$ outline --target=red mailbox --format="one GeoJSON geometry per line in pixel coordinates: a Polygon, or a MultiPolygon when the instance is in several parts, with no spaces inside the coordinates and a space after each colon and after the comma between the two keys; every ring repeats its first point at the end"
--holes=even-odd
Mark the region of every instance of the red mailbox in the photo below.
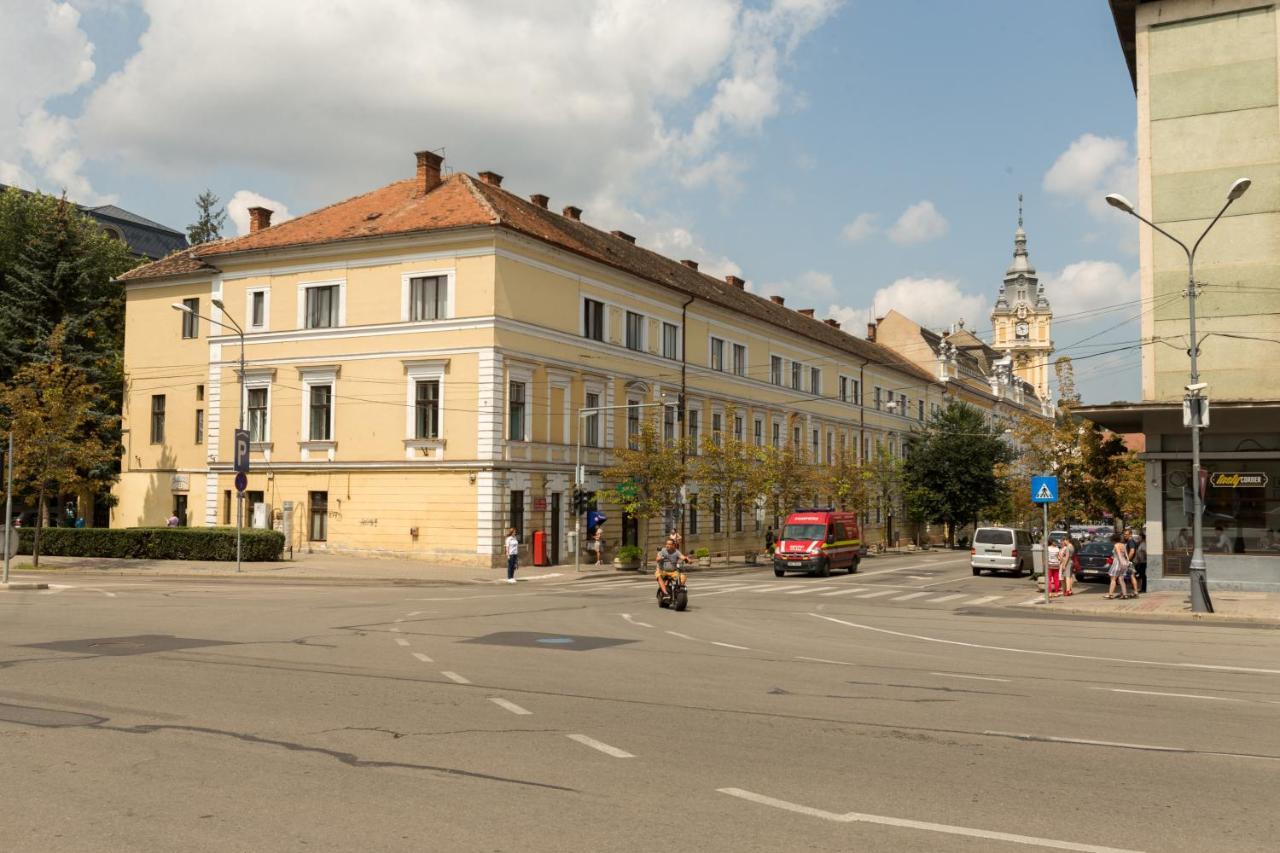
{"type": "Polygon", "coordinates": [[[533,549],[533,564],[536,566],[545,566],[549,564],[547,556],[546,541],[545,532],[538,530],[533,533],[532,551],[533,549]]]}

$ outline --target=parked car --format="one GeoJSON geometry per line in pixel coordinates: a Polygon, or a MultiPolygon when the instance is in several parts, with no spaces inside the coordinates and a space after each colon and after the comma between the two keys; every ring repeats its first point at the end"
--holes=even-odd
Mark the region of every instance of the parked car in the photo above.
{"type": "Polygon", "coordinates": [[[1074,567],[1075,577],[1079,580],[1089,577],[1106,577],[1113,561],[1113,545],[1109,540],[1087,542],[1081,545],[1074,561],[1074,567]]]}
{"type": "Polygon", "coordinates": [[[1030,572],[1033,568],[1031,551],[1032,539],[1030,532],[1024,529],[993,527],[982,527],[975,531],[971,553],[971,564],[972,574],[976,576],[983,570],[1012,572],[1016,575],[1020,575],[1025,571],[1030,572]]]}

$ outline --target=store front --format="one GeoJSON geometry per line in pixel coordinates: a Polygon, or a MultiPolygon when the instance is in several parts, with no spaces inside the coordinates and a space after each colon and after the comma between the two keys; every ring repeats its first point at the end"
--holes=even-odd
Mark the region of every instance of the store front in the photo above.
{"type": "MultiPolygon", "coordinates": [[[[1210,588],[1280,591],[1280,403],[1232,401],[1213,405],[1210,428],[1201,432],[1201,452],[1203,511],[1200,526],[1210,588]]],[[[1153,589],[1177,589],[1186,586],[1193,544],[1194,499],[1189,430],[1182,426],[1181,405],[1145,403],[1084,407],[1078,413],[1115,432],[1145,434],[1146,450],[1141,456],[1146,464],[1148,576],[1153,589]]]]}

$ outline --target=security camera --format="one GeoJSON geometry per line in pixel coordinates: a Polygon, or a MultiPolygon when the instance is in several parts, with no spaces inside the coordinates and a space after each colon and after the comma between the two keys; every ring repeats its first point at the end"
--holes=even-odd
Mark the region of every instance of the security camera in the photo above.
{"type": "Polygon", "coordinates": [[[1186,385],[1185,388],[1186,392],[1195,393],[1208,389],[1208,383],[1201,382],[1186,385]]]}

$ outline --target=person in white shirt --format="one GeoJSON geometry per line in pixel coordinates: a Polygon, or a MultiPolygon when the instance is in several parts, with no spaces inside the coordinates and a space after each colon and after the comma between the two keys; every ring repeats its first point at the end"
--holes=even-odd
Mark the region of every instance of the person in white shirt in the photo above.
{"type": "Polygon", "coordinates": [[[1050,594],[1054,596],[1061,595],[1065,590],[1061,587],[1060,560],[1061,549],[1057,541],[1050,540],[1047,549],[1047,568],[1045,582],[1050,589],[1050,594]]]}
{"type": "Polygon", "coordinates": [[[516,528],[509,528],[505,542],[507,558],[507,582],[511,584],[516,583],[515,575],[518,559],[519,540],[516,535],[516,528]]]}

